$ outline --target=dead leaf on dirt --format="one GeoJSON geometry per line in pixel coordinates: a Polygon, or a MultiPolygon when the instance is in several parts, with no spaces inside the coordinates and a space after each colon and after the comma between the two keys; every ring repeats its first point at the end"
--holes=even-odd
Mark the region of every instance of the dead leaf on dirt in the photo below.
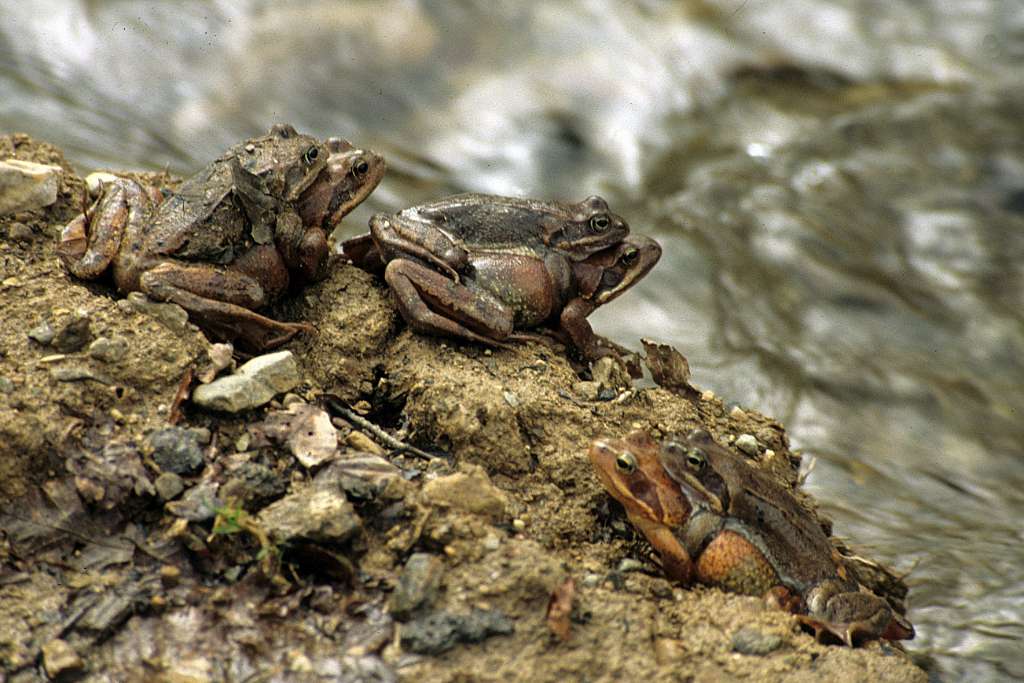
{"type": "Polygon", "coordinates": [[[309,468],[321,464],[337,453],[337,430],[331,423],[330,416],[321,408],[308,404],[296,403],[289,406],[287,410],[277,411],[268,415],[264,422],[249,426],[250,432],[258,441],[263,437],[286,446],[305,467],[309,468]]]}
{"type": "Polygon", "coordinates": [[[221,371],[233,365],[233,346],[229,343],[217,343],[211,345],[207,352],[211,362],[198,373],[197,378],[200,383],[207,384],[211,382],[221,371]]]}
{"type": "Polygon", "coordinates": [[[696,394],[697,390],[690,384],[690,370],[687,359],[675,348],[667,344],[662,344],[646,339],[641,339],[646,353],[645,363],[650,371],[653,379],[656,384],[671,391],[684,394],[696,394]]]}
{"type": "Polygon", "coordinates": [[[567,641],[571,634],[571,625],[570,618],[575,591],[575,581],[570,577],[552,591],[548,604],[546,622],[551,633],[563,642],[567,641]]]}
{"type": "Polygon", "coordinates": [[[139,496],[144,494],[155,495],[155,489],[148,477],[137,450],[130,445],[110,441],[99,453],[92,453],[84,450],[68,458],[65,466],[74,476],[75,483],[79,493],[85,500],[109,511],[132,494],[139,496]]]}

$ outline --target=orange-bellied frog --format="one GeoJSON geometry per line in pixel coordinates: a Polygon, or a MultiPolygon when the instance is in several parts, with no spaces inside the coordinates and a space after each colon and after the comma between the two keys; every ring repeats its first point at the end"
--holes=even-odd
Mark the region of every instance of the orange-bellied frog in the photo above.
{"type": "Polygon", "coordinates": [[[398,308],[410,326],[420,332],[458,337],[501,347],[507,340],[530,337],[520,331],[550,324],[566,336],[588,361],[621,351],[595,334],[585,318],[596,308],[616,298],[642,278],[660,258],[661,249],[655,240],[635,234],[578,262],[573,261],[555,249],[475,248],[469,255],[460,283],[417,260],[398,258],[390,261],[385,271],[385,279],[394,292],[398,308]]]}
{"type": "MultiPolygon", "coordinates": [[[[651,486],[662,486],[667,476],[689,512],[684,523],[674,525],[674,537],[693,560],[693,576],[700,582],[734,592],[771,597],[777,604],[798,614],[798,618],[823,641],[833,637],[849,645],[880,638],[895,640],[913,638],[913,626],[883,599],[863,589],[848,574],[843,563],[816,519],[781,485],[740,456],[714,442],[705,430],[696,430],[684,438],[670,437],[659,445],[646,436],[630,435],[627,439],[601,442],[601,447],[621,454],[630,453],[635,460],[656,458],[665,476],[649,480],[651,486]]],[[[615,459],[616,473],[623,472],[615,459]]],[[[603,483],[611,472],[600,475],[603,483]]],[[[613,497],[620,497],[606,485],[613,497]]],[[[657,550],[658,543],[648,537],[657,550]]]]}
{"type": "Polygon", "coordinates": [[[64,227],[57,252],[71,274],[90,280],[110,270],[120,291],[141,291],[155,299],[180,304],[200,326],[217,337],[236,341],[247,350],[260,351],[278,346],[310,326],[276,321],[255,312],[288,290],[325,275],[330,253],[326,233],[377,186],[386,170],[383,159],[372,151],[360,150],[338,137],[322,141],[296,132],[290,125],[278,124],[268,134],[239,143],[183,183],[166,201],[159,191],[124,178],[105,184],[95,204],[64,227]]]}

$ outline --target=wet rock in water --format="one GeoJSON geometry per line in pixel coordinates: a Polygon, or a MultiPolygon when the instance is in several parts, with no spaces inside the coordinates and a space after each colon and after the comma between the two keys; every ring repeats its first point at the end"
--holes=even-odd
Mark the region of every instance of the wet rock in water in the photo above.
{"type": "Polygon", "coordinates": [[[158,476],[154,482],[154,487],[161,500],[168,501],[173,499],[182,493],[185,487],[184,483],[180,476],[172,472],[164,472],[158,476]]]}
{"type": "Polygon", "coordinates": [[[55,166],[16,159],[0,160],[0,215],[29,211],[49,206],[56,201],[62,170],[59,166],[55,166]]]}
{"type": "Polygon", "coordinates": [[[153,432],[146,437],[146,445],[153,459],[162,471],[178,474],[188,474],[200,470],[204,464],[203,454],[195,434],[188,429],[177,427],[170,427],[153,432]]]}
{"type": "Polygon", "coordinates": [[[391,614],[398,620],[405,620],[422,607],[429,607],[436,599],[444,573],[444,563],[439,557],[426,553],[413,553],[406,562],[397,587],[390,597],[388,607],[391,614]]]}
{"type": "Polygon", "coordinates": [[[402,626],[400,642],[404,650],[420,654],[435,655],[445,652],[461,642],[474,643],[495,635],[508,635],[514,633],[514,624],[505,614],[498,610],[486,610],[474,609],[469,614],[461,615],[444,612],[438,612],[411,621],[402,626]]]}
{"type": "Polygon", "coordinates": [[[17,242],[30,240],[35,236],[31,228],[25,224],[20,222],[13,222],[8,227],[7,232],[7,236],[9,240],[17,242]]]}
{"type": "Polygon", "coordinates": [[[744,433],[737,437],[734,443],[737,448],[746,454],[752,457],[756,457],[759,452],[758,443],[756,439],[753,435],[744,433]]]}
{"type": "Polygon", "coordinates": [[[301,487],[262,510],[258,517],[258,522],[276,544],[303,538],[315,542],[338,544],[347,540],[358,532],[362,526],[361,520],[342,492],[335,487],[313,484],[301,487]]]}
{"type": "MultiPolygon", "coordinates": [[[[134,310],[149,316],[173,332],[184,335],[188,328],[188,314],[182,307],[172,303],[162,303],[153,301],[141,292],[130,292],[124,301],[123,306],[130,310],[134,310]]],[[[118,305],[123,305],[120,300],[118,305]]]]}
{"type": "Polygon", "coordinates": [[[291,351],[282,351],[256,357],[241,366],[234,374],[219,378],[208,384],[198,386],[192,393],[192,402],[202,407],[221,411],[235,413],[261,406],[267,403],[277,395],[289,391],[297,386],[302,380],[296,359],[291,351]]]}
{"type": "Polygon", "coordinates": [[[450,508],[498,520],[505,517],[508,501],[506,494],[492,484],[485,470],[477,465],[466,464],[461,467],[462,471],[427,482],[422,489],[422,498],[424,503],[431,505],[450,508]]]}
{"type": "Polygon", "coordinates": [[[750,626],[745,626],[732,635],[732,650],[747,655],[763,656],[776,650],[783,645],[783,638],[776,633],[762,631],[750,626]]]}
{"type": "Polygon", "coordinates": [[[220,490],[221,497],[227,500],[233,500],[246,509],[259,509],[266,503],[276,499],[283,495],[287,489],[287,479],[277,474],[270,468],[260,463],[246,462],[229,472],[223,485],[220,490]]]}
{"type": "Polygon", "coordinates": [[[102,362],[109,363],[116,363],[123,359],[127,355],[128,349],[128,345],[126,340],[120,336],[116,336],[109,338],[101,336],[92,341],[89,345],[88,352],[91,357],[102,362]]]}
{"type": "Polygon", "coordinates": [[[68,680],[73,676],[81,672],[84,667],[84,662],[78,654],[65,640],[55,639],[44,644],[41,648],[43,667],[48,677],[52,680],[68,680]]]}

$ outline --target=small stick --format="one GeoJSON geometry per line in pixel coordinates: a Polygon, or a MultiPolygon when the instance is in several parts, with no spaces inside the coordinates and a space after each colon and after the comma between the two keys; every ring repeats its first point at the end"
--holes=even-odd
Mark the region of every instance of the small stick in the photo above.
{"type": "Polygon", "coordinates": [[[326,401],[332,410],[338,413],[346,420],[360,429],[367,432],[377,441],[385,445],[394,451],[407,452],[420,458],[430,460],[442,457],[419,449],[390,435],[378,426],[347,408],[336,398],[325,394],[326,401]]]}

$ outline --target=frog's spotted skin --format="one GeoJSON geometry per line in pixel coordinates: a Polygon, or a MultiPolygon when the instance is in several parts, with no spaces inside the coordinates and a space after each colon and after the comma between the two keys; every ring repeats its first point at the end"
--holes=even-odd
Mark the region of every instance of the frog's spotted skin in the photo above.
{"type": "Polygon", "coordinates": [[[159,192],[124,178],[106,184],[95,204],[64,227],[57,252],[71,275],[91,280],[110,270],[120,291],[141,291],[156,299],[176,303],[186,309],[194,321],[215,336],[236,341],[245,350],[260,351],[278,346],[309,326],[276,321],[254,312],[288,290],[325,275],[330,251],[325,232],[374,190],[384,173],[384,160],[373,152],[356,149],[338,137],[322,142],[283,124],[274,126],[268,134],[240,143],[184,182],[178,191],[163,201],[159,192]]]}
{"type": "Polygon", "coordinates": [[[597,440],[591,447],[590,456],[604,488],[625,507],[630,518],[662,556],[675,565],[671,577],[688,584],[689,578],[733,592],[765,596],[784,609],[798,613],[798,618],[822,640],[831,639],[850,645],[881,638],[893,640],[913,638],[913,626],[894,611],[884,599],[865,591],[848,574],[820,525],[786,489],[741,457],[714,442],[706,432],[696,431],[685,437],[670,437],[659,445],[641,432],[616,440],[597,440]],[[678,514],[665,514],[664,510],[687,510],[682,520],[678,514]],[[692,565],[691,569],[678,569],[684,559],[692,565]],[[660,501],[659,507],[644,503],[650,500],[660,501]]]}

